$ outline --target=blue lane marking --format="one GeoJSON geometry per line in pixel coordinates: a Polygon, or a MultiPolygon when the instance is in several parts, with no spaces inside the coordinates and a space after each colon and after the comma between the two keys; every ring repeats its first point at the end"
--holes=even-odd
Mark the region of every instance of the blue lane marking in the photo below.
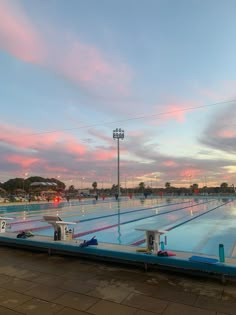
{"type": "Polygon", "coordinates": [[[174,229],[193,220],[195,220],[197,218],[217,209],[231,202],[232,201],[228,201],[218,206],[207,211],[196,216],[185,221],[171,227],[172,228],[166,229],[169,231],[174,229]]]}

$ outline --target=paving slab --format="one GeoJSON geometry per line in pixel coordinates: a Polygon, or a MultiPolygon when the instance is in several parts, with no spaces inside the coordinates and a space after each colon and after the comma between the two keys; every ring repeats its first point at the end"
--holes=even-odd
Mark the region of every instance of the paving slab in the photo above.
{"type": "Polygon", "coordinates": [[[86,312],[81,311],[65,307],[66,308],[64,308],[56,314],[61,315],[88,315],[88,313],[86,312]]]}
{"type": "Polygon", "coordinates": [[[14,291],[10,290],[1,290],[0,293],[0,305],[3,306],[4,306],[10,309],[13,309],[19,305],[20,305],[32,299],[33,298],[24,294],[18,293],[14,291]]]}
{"type": "Polygon", "coordinates": [[[123,304],[134,307],[144,310],[154,312],[152,313],[162,314],[163,311],[167,308],[168,304],[168,302],[159,299],[144,295],[135,293],[131,293],[123,302],[122,304],[123,304]]]}
{"type": "Polygon", "coordinates": [[[52,303],[46,301],[33,298],[33,299],[24,303],[23,304],[16,307],[15,310],[20,312],[24,314],[31,315],[40,315],[44,314],[51,315],[56,314],[61,310],[63,309],[63,306],[58,304],[52,303]]]}
{"type": "Polygon", "coordinates": [[[169,315],[236,315],[236,282],[228,282],[224,285],[218,280],[188,276],[166,272],[155,271],[147,272],[143,269],[134,267],[127,267],[123,265],[99,262],[72,257],[49,256],[45,253],[30,252],[8,248],[0,248],[0,314],[7,315],[32,314],[87,315],[91,314],[100,315],[152,315],[156,314],[169,315]]]}
{"type": "Polygon", "coordinates": [[[95,286],[94,286],[92,290],[88,292],[89,295],[103,299],[115,302],[120,303],[128,296],[129,296],[131,292],[133,292],[135,288],[134,287],[122,282],[117,280],[106,279],[98,281],[100,282],[95,286]]]}
{"type": "Polygon", "coordinates": [[[10,281],[8,281],[3,284],[1,284],[2,288],[4,287],[6,289],[18,292],[24,294],[26,291],[31,289],[37,286],[37,284],[27,280],[25,280],[18,278],[13,278],[13,277],[8,280],[10,281]]]}
{"type": "MultiPolygon", "coordinates": [[[[41,277],[43,274],[39,272],[33,271],[23,266],[22,266],[20,270],[19,270],[13,275],[16,277],[20,279],[26,280],[30,280],[35,279],[38,277],[41,277]]],[[[1,284],[1,280],[0,278],[0,282],[1,284]]]]}
{"type": "Polygon", "coordinates": [[[215,299],[211,297],[201,296],[199,296],[195,304],[196,307],[198,307],[214,311],[220,313],[220,312],[223,313],[232,315],[236,315],[236,301],[223,301],[219,299],[215,299]]]}
{"type": "Polygon", "coordinates": [[[206,310],[199,308],[194,307],[182,304],[171,303],[166,309],[163,313],[163,315],[216,315],[216,312],[214,311],[206,310]]]}
{"type": "Polygon", "coordinates": [[[8,281],[12,279],[12,277],[5,274],[1,274],[0,272],[0,288],[5,286],[3,285],[8,282],[8,281]]]}
{"type": "Polygon", "coordinates": [[[137,313],[137,308],[130,307],[128,306],[115,303],[103,300],[100,300],[100,301],[88,309],[88,313],[90,313],[96,315],[135,315],[136,311],[137,313]]]}
{"type": "Polygon", "coordinates": [[[36,284],[33,288],[27,289],[26,287],[25,292],[25,294],[29,296],[37,298],[48,301],[52,301],[52,300],[61,296],[65,293],[65,291],[61,289],[57,288],[54,287],[52,290],[51,286],[50,286],[43,284],[36,284]]]}
{"type": "Polygon", "coordinates": [[[22,315],[22,313],[20,313],[11,309],[4,307],[0,306],[0,315],[22,315]]]}
{"type": "Polygon", "coordinates": [[[79,310],[85,311],[86,310],[93,305],[99,301],[99,299],[81,294],[68,291],[59,298],[53,300],[53,302],[61,305],[79,310]]]}

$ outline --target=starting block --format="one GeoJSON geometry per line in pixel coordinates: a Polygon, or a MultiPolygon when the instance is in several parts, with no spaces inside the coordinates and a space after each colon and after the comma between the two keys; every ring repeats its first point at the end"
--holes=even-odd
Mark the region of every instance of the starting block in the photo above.
{"type": "Polygon", "coordinates": [[[7,220],[13,220],[13,218],[5,217],[0,217],[0,233],[5,233],[6,231],[7,220]]]}
{"type": "Polygon", "coordinates": [[[160,230],[152,228],[148,228],[144,227],[145,228],[136,228],[136,230],[143,231],[147,232],[146,233],[146,238],[147,250],[153,250],[153,251],[156,255],[160,249],[160,235],[167,233],[168,232],[164,230],[160,230]]]}
{"type": "Polygon", "coordinates": [[[76,224],[75,222],[71,222],[63,221],[60,217],[56,216],[45,216],[43,217],[44,221],[45,221],[52,225],[54,229],[54,240],[66,240],[68,239],[66,233],[68,230],[68,225],[72,225],[76,224]]]}

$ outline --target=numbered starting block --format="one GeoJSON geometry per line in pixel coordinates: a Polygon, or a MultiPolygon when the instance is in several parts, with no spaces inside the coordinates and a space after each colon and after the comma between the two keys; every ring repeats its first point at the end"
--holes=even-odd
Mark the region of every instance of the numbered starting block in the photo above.
{"type": "MultiPolygon", "coordinates": [[[[43,217],[44,221],[45,221],[52,225],[54,229],[54,240],[62,240],[64,241],[69,239],[68,234],[68,225],[73,225],[77,223],[73,222],[69,222],[63,221],[60,217],[56,216],[45,216],[43,217]]],[[[70,239],[72,238],[72,234],[70,232],[70,239]]]]}
{"type": "Polygon", "coordinates": [[[136,228],[136,230],[143,231],[147,232],[146,233],[146,239],[147,249],[148,251],[152,251],[152,249],[155,254],[157,254],[160,249],[160,235],[164,234],[168,231],[162,230],[156,230],[152,228],[147,228],[143,227],[145,228],[136,228]]]}
{"type": "Polygon", "coordinates": [[[0,217],[0,233],[4,233],[6,232],[7,220],[12,220],[13,218],[4,217],[0,217]]]}

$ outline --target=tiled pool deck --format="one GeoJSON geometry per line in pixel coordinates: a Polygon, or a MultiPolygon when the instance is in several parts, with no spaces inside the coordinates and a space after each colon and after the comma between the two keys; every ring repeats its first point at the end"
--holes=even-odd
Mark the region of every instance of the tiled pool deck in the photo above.
{"type": "Polygon", "coordinates": [[[44,253],[38,253],[1,247],[0,252],[1,257],[0,264],[0,315],[38,314],[81,315],[95,314],[100,315],[152,315],[156,314],[171,315],[217,315],[236,314],[236,284],[228,282],[224,285],[217,281],[204,278],[195,278],[168,273],[154,272],[149,272],[136,268],[130,268],[118,265],[93,262],[72,257],[50,256],[44,253]]]}

